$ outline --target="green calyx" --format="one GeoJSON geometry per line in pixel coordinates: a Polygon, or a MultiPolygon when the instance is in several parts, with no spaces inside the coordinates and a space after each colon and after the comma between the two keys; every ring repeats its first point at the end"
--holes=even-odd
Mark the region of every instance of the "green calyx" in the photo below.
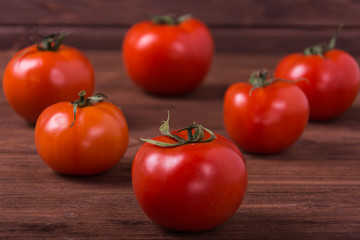
{"type": "Polygon", "coordinates": [[[274,80],[276,80],[276,79],[272,79],[268,80],[267,77],[267,70],[264,69],[263,71],[254,71],[251,75],[249,79],[249,82],[252,87],[250,90],[249,95],[251,96],[252,93],[255,89],[264,87],[273,83],[274,80]]]}
{"type": "Polygon", "coordinates": [[[192,17],[190,14],[186,14],[181,16],[177,18],[172,14],[168,14],[166,15],[150,15],[150,17],[153,23],[159,25],[177,25],[184,21],[185,21],[191,18],[192,17]]]}
{"type": "Polygon", "coordinates": [[[196,123],[194,123],[182,129],[177,131],[176,133],[178,133],[186,130],[187,132],[188,139],[185,139],[177,135],[170,132],[170,125],[169,127],[170,115],[168,111],[168,116],[167,120],[162,123],[159,129],[162,134],[166,136],[175,140],[177,142],[173,143],[170,143],[158,141],[150,139],[139,138],[141,139],[139,140],[161,147],[173,147],[194,143],[205,143],[213,141],[216,138],[214,133],[210,130],[196,123]],[[204,139],[205,134],[204,131],[208,132],[211,136],[208,139],[204,139]]]}
{"type": "Polygon", "coordinates": [[[76,118],[77,108],[81,108],[85,107],[90,106],[95,103],[101,102],[109,98],[104,94],[100,93],[96,93],[92,96],[85,98],[86,92],[83,90],[79,92],[79,99],[70,103],[73,105],[73,109],[74,117],[73,121],[70,127],[72,127],[74,124],[76,120],[76,118]]]}
{"type": "Polygon", "coordinates": [[[304,55],[308,56],[313,55],[318,55],[323,56],[326,52],[334,49],[336,45],[336,43],[337,37],[343,26],[343,24],[340,24],[337,30],[330,40],[329,43],[320,43],[310,47],[305,48],[304,53],[304,55]]]}
{"type": "Polygon", "coordinates": [[[249,83],[252,87],[249,92],[249,96],[251,96],[253,91],[258,88],[266,87],[276,81],[281,81],[285,82],[292,83],[300,81],[304,81],[303,80],[309,83],[308,79],[304,78],[300,78],[293,80],[284,79],[280,78],[275,78],[267,79],[267,70],[265,69],[262,71],[254,71],[251,75],[249,79],[249,83]]]}
{"type": "Polygon", "coordinates": [[[68,35],[68,32],[60,32],[62,33],[57,33],[46,36],[41,36],[38,32],[37,34],[41,39],[41,41],[37,43],[37,49],[41,51],[57,51],[62,43],[66,35],[68,35]]]}

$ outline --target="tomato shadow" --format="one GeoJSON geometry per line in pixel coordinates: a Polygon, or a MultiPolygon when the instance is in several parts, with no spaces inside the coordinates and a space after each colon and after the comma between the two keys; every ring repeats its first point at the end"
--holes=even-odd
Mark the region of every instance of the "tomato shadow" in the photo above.
{"type": "Polygon", "coordinates": [[[30,128],[31,128],[35,129],[36,123],[28,122],[29,121],[24,121],[24,123],[25,127],[30,128]]]}
{"type": "Polygon", "coordinates": [[[247,151],[241,148],[239,148],[240,150],[243,154],[245,159],[248,160],[266,160],[270,161],[283,160],[289,160],[289,158],[294,159],[294,154],[296,154],[297,150],[295,150],[301,147],[296,145],[302,145],[298,142],[293,145],[279,152],[271,153],[256,153],[247,151]]]}
{"type": "Polygon", "coordinates": [[[249,235],[256,236],[256,239],[307,239],[305,234],[304,229],[307,229],[319,227],[320,223],[319,223],[310,219],[306,216],[301,218],[294,215],[284,213],[266,212],[245,212],[240,210],[227,224],[222,226],[225,232],[233,231],[231,236],[236,237],[249,236],[249,235]]]}
{"type": "Polygon", "coordinates": [[[327,141],[325,137],[325,139],[320,139],[316,140],[308,138],[304,138],[298,140],[295,144],[279,153],[271,154],[257,154],[251,153],[241,150],[244,155],[244,157],[247,162],[254,161],[266,161],[275,163],[276,162],[282,163],[289,162],[312,162],[310,163],[329,161],[335,161],[350,159],[354,160],[354,156],[358,156],[360,154],[358,146],[358,142],[354,141],[344,144],[340,144],[337,142],[327,141]]]}
{"type": "Polygon", "coordinates": [[[144,94],[151,97],[162,100],[177,100],[181,101],[196,100],[219,100],[223,99],[226,90],[227,90],[228,86],[226,85],[203,85],[192,91],[187,93],[176,95],[162,95],[154,94],[147,92],[141,92],[144,94]]]}
{"type": "Polygon", "coordinates": [[[88,176],[76,176],[63,174],[55,172],[54,173],[58,179],[62,179],[71,183],[75,184],[95,186],[118,187],[131,187],[131,162],[126,159],[122,159],[119,163],[112,168],[105,172],[99,174],[88,176]]]}
{"type": "Polygon", "coordinates": [[[187,239],[295,239],[306,239],[306,235],[303,230],[305,228],[316,228],[321,224],[311,220],[306,220],[294,217],[277,214],[243,212],[239,211],[239,213],[235,214],[232,218],[223,224],[215,228],[206,231],[198,232],[185,232],[170,230],[160,227],[159,228],[164,234],[172,238],[187,239]]]}
{"type": "Polygon", "coordinates": [[[201,86],[197,89],[189,94],[187,100],[223,100],[225,93],[228,87],[227,85],[203,85],[205,86],[201,86]]]}
{"type": "Polygon", "coordinates": [[[197,239],[195,238],[204,239],[219,239],[219,236],[216,234],[217,230],[221,227],[217,227],[209,230],[197,232],[189,232],[173,230],[167,229],[160,226],[157,226],[161,232],[165,235],[173,237],[178,237],[182,239],[197,239]]]}
{"type": "Polygon", "coordinates": [[[325,126],[340,127],[344,127],[349,129],[356,130],[360,129],[359,118],[360,120],[360,106],[353,105],[353,106],[340,116],[336,118],[328,120],[311,120],[310,119],[309,124],[316,126],[324,125],[325,126]]]}
{"type": "Polygon", "coordinates": [[[325,151],[324,147],[317,144],[311,140],[301,140],[301,145],[299,142],[288,148],[280,152],[275,153],[271,154],[260,154],[248,152],[240,149],[242,152],[246,161],[246,162],[257,161],[265,161],[274,163],[279,162],[283,163],[286,162],[293,162],[300,161],[304,162],[309,161],[314,162],[314,155],[318,155],[321,157],[317,160],[321,160],[320,158],[326,159],[326,153],[322,153],[325,151]]]}

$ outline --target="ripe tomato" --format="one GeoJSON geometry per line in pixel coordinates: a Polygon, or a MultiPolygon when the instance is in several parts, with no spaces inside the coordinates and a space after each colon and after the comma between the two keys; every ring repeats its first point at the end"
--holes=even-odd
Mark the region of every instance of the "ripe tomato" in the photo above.
{"type": "Polygon", "coordinates": [[[103,95],[96,95],[90,98],[84,99],[84,92],[82,92],[79,100],[73,103],[75,108],[68,102],[60,102],[50,106],[43,111],[36,122],[35,131],[35,141],[37,150],[40,156],[48,166],[60,173],[72,175],[91,175],[101,173],[113,167],[122,157],[126,151],[129,139],[128,127],[124,116],[122,112],[118,107],[111,103],[103,101],[103,95]],[[75,119],[74,110],[76,115],[75,119]]]}
{"type": "Polygon", "coordinates": [[[234,143],[222,136],[214,133],[198,124],[191,125],[179,131],[169,132],[169,117],[160,128],[165,136],[159,136],[152,139],[145,139],[146,143],[141,146],[135,156],[132,167],[132,182],[135,195],[139,204],[143,210],[152,221],[166,228],[183,231],[200,231],[210,229],[219,225],[231,217],[239,207],[244,197],[247,185],[247,173],[246,166],[243,156],[234,143]]]}
{"type": "Polygon", "coordinates": [[[359,90],[360,80],[359,68],[358,64],[354,58],[346,52],[335,48],[336,33],[328,45],[317,45],[311,48],[307,48],[304,53],[296,53],[285,56],[278,64],[274,73],[275,77],[289,79],[293,80],[302,77],[309,79],[309,84],[302,82],[295,83],[304,91],[309,101],[310,107],[310,119],[317,120],[326,120],[335,118],[341,115],[351,106],[355,99],[359,90]]]}
{"type": "Polygon", "coordinates": [[[212,58],[214,46],[212,37],[207,27],[200,21],[193,18],[183,18],[183,21],[175,21],[168,15],[163,17],[157,17],[152,21],[145,21],[134,25],[126,34],[123,44],[123,59],[127,73],[137,86],[150,93],[162,95],[176,95],[186,93],[196,88],[203,80],[208,71],[212,58]]]}
{"type": "Polygon", "coordinates": [[[255,153],[270,154],[279,152],[287,148],[295,142],[301,135],[307,125],[309,114],[309,107],[307,99],[302,90],[292,83],[282,80],[266,80],[266,73],[260,73],[258,77],[255,72],[250,79],[249,83],[243,82],[236,83],[230,86],[225,93],[224,102],[224,121],[227,132],[234,142],[241,148],[249,152],[255,153]]]}
{"type": "Polygon", "coordinates": [[[94,72],[91,64],[83,54],[78,50],[69,46],[61,45],[61,40],[59,40],[52,35],[45,38],[41,44],[29,46],[15,54],[6,67],[3,76],[3,91],[11,107],[22,117],[28,121],[35,123],[38,116],[44,109],[52,104],[62,101],[70,101],[75,100],[79,91],[84,90],[91,94],[93,93],[94,85],[94,72]]]}

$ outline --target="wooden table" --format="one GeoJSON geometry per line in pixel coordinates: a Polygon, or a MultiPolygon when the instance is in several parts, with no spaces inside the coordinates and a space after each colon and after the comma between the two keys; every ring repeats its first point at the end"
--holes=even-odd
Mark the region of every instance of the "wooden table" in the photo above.
{"type": "MultiPolygon", "coordinates": [[[[248,168],[249,179],[248,190],[242,205],[229,221],[213,230],[201,233],[181,233],[166,230],[152,223],[145,215],[136,202],[131,185],[131,168],[132,160],[141,143],[138,137],[152,137],[159,134],[158,129],[160,122],[166,119],[166,111],[170,109],[172,116],[171,127],[176,129],[195,121],[217,132],[226,136],[222,120],[222,100],[224,92],[230,84],[239,81],[246,81],[253,70],[266,68],[271,72],[282,55],[226,54],[217,54],[214,59],[212,68],[203,86],[188,96],[175,98],[160,98],[144,94],[130,82],[124,71],[120,51],[89,51],[85,53],[93,63],[96,74],[96,90],[105,93],[121,106],[127,118],[131,134],[129,148],[124,158],[112,169],[104,174],[91,177],[70,177],[57,174],[45,165],[38,155],[34,143],[34,126],[27,124],[10,109],[1,90],[0,100],[0,239],[160,239],[360,239],[360,96],[346,114],[336,120],[323,123],[311,122],[302,136],[291,148],[279,154],[269,156],[245,154],[248,168]]],[[[0,57],[0,66],[1,72],[14,52],[10,51],[2,51],[0,57]]]]}

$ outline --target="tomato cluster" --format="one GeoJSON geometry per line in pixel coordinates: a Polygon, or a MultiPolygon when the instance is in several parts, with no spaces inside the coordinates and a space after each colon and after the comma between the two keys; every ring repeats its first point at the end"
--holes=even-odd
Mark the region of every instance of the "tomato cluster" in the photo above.
{"type": "MultiPolygon", "coordinates": [[[[141,139],[144,143],[138,150],[134,158],[132,168],[132,184],[137,201],[148,217],[158,224],[166,228],[184,231],[201,231],[213,228],[229,219],[238,209],[244,197],[247,186],[247,171],[244,157],[239,148],[251,153],[272,154],[285,150],[297,141],[305,129],[309,119],[326,120],[340,116],[351,106],[359,90],[360,81],[358,64],[351,55],[335,48],[336,34],[329,43],[307,48],[305,52],[288,55],[277,64],[274,78],[268,78],[265,71],[256,71],[250,77],[249,82],[234,83],[226,91],[223,103],[225,128],[232,141],[196,123],[176,131],[170,131],[169,122],[170,114],[159,129],[163,135],[150,139],[141,139]]],[[[3,78],[3,89],[10,106],[27,121],[35,123],[35,145],[40,156],[49,167],[62,174],[77,175],[90,175],[102,173],[113,167],[125,154],[129,140],[129,129],[123,112],[102,93],[94,93],[94,73],[91,64],[79,50],[62,44],[64,34],[45,36],[40,43],[28,47],[15,54],[6,67],[3,78]]],[[[123,61],[128,74],[135,84],[148,93],[160,95],[175,95],[184,94],[197,88],[204,79],[210,67],[214,49],[213,39],[207,26],[195,18],[184,16],[176,20],[170,15],[154,17],[152,21],[140,22],[129,29],[123,43],[123,61]]]]}
{"type": "Polygon", "coordinates": [[[305,49],[303,53],[294,53],[283,58],[276,66],[274,79],[266,79],[266,74],[260,72],[252,75],[248,83],[235,83],[227,89],[224,99],[224,119],[225,127],[229,135],[237,144],[241,148],[249,152],[262,154],[277,153],[292,145],[301,135],[306,127],[308,120],[328,120],[336,118],[345,112],[353,103],[359,90],[360,82],[360,76],[359,67],[355,59],[349,54],[341,50],[335,49],[336,38],[338,33],[337,31],[328,44],[319,44],[305,49]]]}

